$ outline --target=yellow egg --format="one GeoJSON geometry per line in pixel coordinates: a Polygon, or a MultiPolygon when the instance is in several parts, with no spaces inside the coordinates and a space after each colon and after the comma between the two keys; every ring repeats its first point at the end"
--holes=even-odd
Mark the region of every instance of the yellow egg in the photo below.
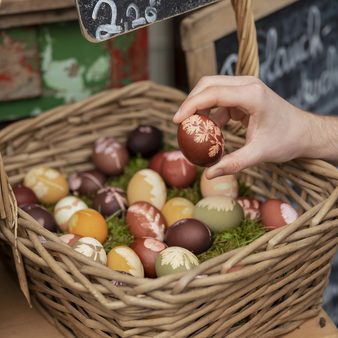
{"type": "Polygon", "coordinates": [[[69,188],[67,181],[63,175],[57,170],[51,168],[45,167],[37,167],[30,170],[26,175],[24,179],[24,185],[29,188],[33,190],[40,202],[47,204],[53,204],[57,202],[64,197],[68,195],[69,188]]]}
{"type": "Polygon", "coordinates": [[[128,273],[136,277],[144,278],[144,269],[140,259],[134,251],[130,248],[126,246],[116,246],[109,252],[108,257],[107,266],[112,269],[117,271],[124,272],[128,273]]]}
{"type": "Polygon", "coordinates": [[[91,237],[97,239],[100,243],[104,243],[108,236],[108,226],[105,220],[101,214],[95,210],[91,209],[85,209],[76,212],[70,219],[68,223],[68,229],[71,234],[79,235],[85,237],[91,237]]]}
{"type": "Polygon", "coordinates": [[[194,204],[190,201],[184,198],[179,197],[175,197],[167,201],[162,210],[162,213],[165,218],[167,222],[167,225],[170,226],[179,220],[192,217],[194,208],[194,204]]]}
{"type": "Polygon", "coordinates": [[[166,199],[166,187],[164,182],[160,175],[156,172],[150,169],[145,169],[137,172],[131,179],[128,186],[127,193],[129,205],[133,204],[133,203],[142,201],[147,202],[151,204],[161,210],[165,203],[166,199]]]}

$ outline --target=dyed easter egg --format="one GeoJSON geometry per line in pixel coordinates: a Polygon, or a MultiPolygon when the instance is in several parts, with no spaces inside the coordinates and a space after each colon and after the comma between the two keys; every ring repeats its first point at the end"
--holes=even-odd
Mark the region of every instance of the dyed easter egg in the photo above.
{"type": "Polygon", "coordinates": [[[119,175],[123,173],[124,169],[127,165],[129,160],[129,155],[127,150],[122,144],[117,141],[112,137],[105,137],[97,140],[95,143],[92,155],[92,159],[96,167],[102,172],[108,175],[119,175]]]}
{"type": "Polygon", "coordinates": [[[179,197],[175,197],[167,201],[163,208],[162,209],[162,213],[166,221],[168,226],[170,226],[179,220],[192,217],[194,208],[194,204],[190,201],[184,198],[179,197]]]}
{"type": "Polygon", "coordinates": [[[147,237],[152,237],[162,242],[164,238],[164,234],[166,226],[166,222],[162,214],[157,208],[150,204],[146,202],[136,202],[129,207],[126,217],[126,222],[128,226],[130,232],[134,237],[138,238],[147,237]]]}
{"type": "Polygon", "coordinates": [[[238,197],[238,193],[239,189],[238,182],[235,175],[227,175],[214,178],[215,179],[208,180],[206,176],[206,170],[204,170],[201,179],[200,184],[201,192],[203,197],[218,196],[224,196],[234,198],[234,199],[238,197]]]}
{"type": "Polygon", "coordinates": [[[68,222],[73,214],[78,211],[80,210],[87,209],[88,207],[85,202],[84,202],[80,199],[74,196],[67,196],[59,201],[55,206],[54,211],[54,215],[56,222],[61,230],[61,231],[66,232],[68,231],[68,222]]]}
{"type": "Polygon", "coordinates": [[[175,246],[184,248],[194,253],[195,254],[199,254],[209,249],[212,243],[212,235],[210,229],[203,223],[195,219],[183,219],[178,221],[174,224],[168,228],[165,237],[165,243],[170,247],[175,246]]]}
{"type": "Polygon", "coordinates": [[[163,243],[153,238],[137,238],[130,246],[136,253],[140,259],[143,265],[145,272],[145,276],[151,278],[156,278],[156,271],[155,267],[156,259],[159,253],[164,250],[167,246],[163,243]]]}
{"type": "Polygon", "coordinates": [[[105,251],[101,243],[95,239],[91,237],[83,237],[78,240],[72,246],[75,251],[89,258],[98,263],[105,265],[107,264],[107,256],[105,251]]]}
{"type": "Polygon", "coordinates": [[[80,239],[84,237],[78,235],[72,234],[63,234],[59,236],[60,240],[66,244],[70,246],[72,246],[80,239]]]}
{"type": "Polygon", "coordinates": [[[96,170],[90,170],[71,175],[68,180],[69,182],[70,189],[74,192],[84,195],[90,195],[95,194],[98,190],[103,188],[106,177],[100,172],[96,170]]]}
{"type": "Polygon", "coordinates": [[[242,207],[244,212],[245,218],[253,220],[259,220],[260,218],[260,202],[251,198],[241,197],[237,199],[237,201],[241,206],[242,207]]]}
{"type": "Polygon", "coordinates": [[[184,120],[179,126],[177,135],[179,146],[183,154],[190,162],[199,166],[208,167],[212,166],[220,160],[223,154],[224,144],[223,136],[221,130],[211,119],[204,115],[195,114],[184,120]]]}
{"type": "Polygon", "coordinates": [[[136,203],[134,202],[144,201],[149,203],[160,209],[164,206],[166,199],[166,187],[164,182],[160,175],[154,171],[150,169],[144,169],[137,172],[131,179],[128,185],[127,193],[128,199],[128,203],[131,204],[136,203]]]}
{"type": "Polygon", "coordinates": [[[68,223],[68,229],[70,233],[79,235],[85,237],[91,237],[96,239],[103,244],[106,240],[108,235],[108,228],[107,224],[105,220],[101,214],[95,210],[91,209],[85,209],[76,212],[70,219],[68,223]]]}
{"type": "Polygon", "coordinates": [[[33,190],[20,184],[12,187],[17,203],[18,207],[22,207],[26,205],[34,204],[38,203],[38,199],[33,190]]]}
{"type": "Polygon", "coordinates": [[[23,212],[24,211],[37,221],[39,224],[48,230],[52,232],[57,232],[57,228],[55,220],[52,214],[45,208],[39,205],[35,204],[31,205],[27,205],[22,207],[23,212]]]}
{"type": "Polygon", "coordinates": [[[148,168],[155,171],[156,172],[161,175],[162,167],[163,162],[168,152],[163,151],[156,154],[150,159],[149,163],[148,168]]]}
{"type": "Polygon", "coordinates": [[[215,233],[222,232],[229,229],[234,228],[240,225],[244,218],[244,213],[242,207],[233,199],[229,197],[219,196],[213,196],[205,198],[198,202],[194,209],[193,218],[194,218],[204,223],[215,233]]]}
{"type": "Polygon", "coordinates": [[[64,176],[57,170],[52,168],[44,167],[37,167],[30,170],[25,176],[24,181],[24,185],[29,188],[32,189],[35,194],[41,203],[49,204],[53,204],[68,195],[69,189],[68,184],[64,176]]]}
{"type": "Polygon", "coordinates": [[[162,162],[161,175],[165,182],[170,186],[178,188],[185,188],[189,186],[193,183],[196,178],[197,174],[197,170],[196,166],[190,163],[184,156],[181,151],[172,151],[167,153],[162,162]]]}
{"type": "Polygon", "coordinates": [[[262,203],[260,208],[261,214],[261,220],[266,229],[270,230],[290,224],[294,222],[298,217],[297,211],[289,204],[277,199],[270,199],[263,203],[262,203]]]}
{"type": "Polygon", "coordinates": [[[188,271],[198,266],[199,264],[198,258],[191,252],[185,248],[177,247],[168,247],[159,253],[156,259],[156,265],[155,263],[156,273],[158,277],[159,277],[176,273],[180,273],[188,271]]]}
{"type": "Polygon", "coordinates": [[[127,147],[131,155],[140,155],[145,158],[149,158],[159,151],[163,145],[163,135],[162,131],[157,128],[153,126],[147,125],[140,125],[129,134],[127,142],[127,147]]]}
{"type": "Polygon", "coordinates": [[[108,267],[114,270],[128,273],[136,277],[144,278],[144,269],[141,261],[137,254],[130,248],[126,246],[117,246],[112,249],[108,254],[108,259],[107,263],[108,267]]]}

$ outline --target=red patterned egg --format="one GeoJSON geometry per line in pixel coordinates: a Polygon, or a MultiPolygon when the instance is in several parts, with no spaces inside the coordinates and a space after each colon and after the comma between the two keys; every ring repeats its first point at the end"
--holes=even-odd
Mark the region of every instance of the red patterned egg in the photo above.
{"type": "Polygon", "coordinates": [[[95,193],[100,189],[102,189],[106,178],[102,173],[96,170],[90,170],[71,175],[68,180],[69,182],[70,189],[73,191],[83,195],[91,195],[95,193]]]}
{"type": "Polygon", "coordinates": [[[166,226],[166,222],[163,216],[159,210],[155,207],[149,203],[145,202],[136,202],[129,207],[126,218],[126,222],[129,228],[130,233],[136,237],[136,238],[149,237],[155,238],[160,241],[163,241],[166,226]]]}
{"type": "Polygon", "coordinates": [[[184,120],[179,126],[177,136],[180,149],[186,158],[191,162],[199,166],[210,167],[219,161],[223,155],[224,145],[224,139],[220,128],[209,118],[207,116],[195,114],[184,120]]]}
{"type": "Polygon", "coordinates": [[[151,169],[161,175],[162,165],[165,158],[167,154],[168,153],[164,151],[154,155],[150,160],[149,163],[148,168],[151,169]]]}
{"type": "Polygon", "coordinates": [[[293,223],[298,217],[297,211],[289,204],[277,199],[270,199],[263,203],[260,208],[261,214],[261,220],[263,224],[267,230],[271,230],[293,223]]]}
{"type": "Polygon", "coordinates": [[[254,199],[245,197],[241,197],[237,199],[237,201],[242,207],[244,212],[245,218],[253,220],[259,220],[260,218],[261,213],[260,212],[260,202],[254,199]]]}
{"type": "Polygon", "coordinates": [[[164,250],[167,246],[163,243],[153,238],[136,238],[134,242],[129,246],[133,249],[140,259],[143,265],[146,277],[152,278],[156,278],[156,268],[155,270],[156,259],[159,253],[164,250]]]}
{"type": "Polygon", "coordinates": [[[178,188],[185,188],[189,186],[193,183],[196,178],[197,170],[196,166],[191,163],[186,159],[181,151],[172,151],[167,153],[163,160],[162,166],[161,175],[166,183],[170,186],[178,188]]]}

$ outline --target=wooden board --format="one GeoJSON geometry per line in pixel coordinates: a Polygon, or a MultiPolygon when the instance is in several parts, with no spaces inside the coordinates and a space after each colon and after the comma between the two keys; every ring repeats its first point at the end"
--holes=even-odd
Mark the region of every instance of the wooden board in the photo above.
{"type": "Polygon", "coordinates": [[[141,27],[193,10],[215,2],[218,0],[190,0],[186,1],[178,0],[104,0],[76,0],[78,10],[83,33],[86,38],[92,42],[99,42],[141,27]]]}

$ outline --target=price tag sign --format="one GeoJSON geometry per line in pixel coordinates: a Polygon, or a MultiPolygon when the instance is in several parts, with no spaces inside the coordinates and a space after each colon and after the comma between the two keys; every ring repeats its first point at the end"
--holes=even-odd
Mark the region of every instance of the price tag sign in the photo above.
{"type": "Polygon", "coordinates": [[[100,42],[125,33],[151,24],[192,10],[209,4],[214,3],[219,0],[76,0],[77,7],[83,34],[90,42],[100,42]]]}

